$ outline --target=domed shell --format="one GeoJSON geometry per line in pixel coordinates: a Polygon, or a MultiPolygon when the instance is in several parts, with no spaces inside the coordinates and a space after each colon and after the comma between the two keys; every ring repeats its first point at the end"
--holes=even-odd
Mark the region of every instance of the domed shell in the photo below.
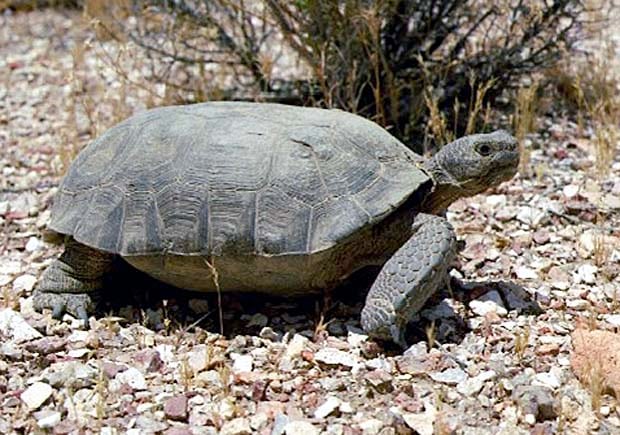
{"type": "Polygon", "coordinates": [[[153,109],[134,116],[110,129],[83,150],[68,170],[55,199],[50,230],[72,236],[79,242],[98,249],[127,256],[169,253],[180,255],[250,255],[267,256],[315,253],[332,247],[367,226],[377,223],[389,214],[430,178],[415,165],[422,159],[379,126],[358,116],[341,111],[268,104],[216,102],[153,109]]]}

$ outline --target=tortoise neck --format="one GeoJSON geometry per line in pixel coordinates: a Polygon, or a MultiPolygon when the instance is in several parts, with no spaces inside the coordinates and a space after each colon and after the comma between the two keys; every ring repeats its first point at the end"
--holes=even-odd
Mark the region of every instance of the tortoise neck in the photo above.
{"type": "Polygon", "coordinates": [[[434,190],[423,200],[420,211],[425,213],[434,214],[443,214],[452,203],[461,198],[467,196],[459,188],[449,184],[440,184],[435,186],[434,190]]]}
{"type": "Polygon", "coordinates": [[[449,172],[444,169],[436,155],[426,161],[423,168],[433,181],[434,187],[430,193],[425,197],[420,208],[421,212],[433,214],[442,214],[453,202],[462,197],[468,196],[467,194],[457,181],[451,176],[449,172]]]}

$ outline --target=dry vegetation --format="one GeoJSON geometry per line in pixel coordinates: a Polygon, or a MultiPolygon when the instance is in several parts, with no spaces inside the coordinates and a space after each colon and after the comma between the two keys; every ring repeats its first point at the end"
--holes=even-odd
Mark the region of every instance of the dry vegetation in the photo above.
{"type": "MultiPolygon", "coordinates": [[[[392,133],[418,149],[424,144],[443,143],[456,135],[488,128],[492,103],[512,99],[512,92],[556,64],[563,54],[570,55],[576,41],[584,36],[585,11],[601,21],[608,8],[575,0],[522,2],[511,0],[490,3],[459,0],[425,1],[395,0],[328,2],[308,0],[297,2],[270,0],[251,2],[241,0],[187,1],[166,2],[121,0],[112,2],[89,0],[85,8],[101,40],[115,40],[145,61],[140,67],[142,84],[150,83],[157,102],[187,102],[235,98],[337,107],[363,115],[390,129],[392,133]]],[[[129,79],[136,66],[109,53],[103,53],[119,75],[129,79]]]]}
{"type": "MultiPolygon", "coordinates": [[[[522,143],[523,155],[519,184],[499,191],[493,197],[520,197],[519,207],[539,208],[536,197],[562,198],[562,185],[553,182],[566,168],[553,170],[551,162],[566,159],[567,152],[595,158],[592,166],[578,162],[568,170],[581,175],[570,181],[580,188],[573,198],[583,206],[592,191],[607,193],[618,151],[620,110],[616,57],[604,51],[573,51],[574,38],[596,35],[600,29],[574,23],[560,36],[556,26],[568,15],[582,18],[583,9],[601,10],[579,2],[555,2],[559,9],[546,11],[546,2],[494,2],[483,2],[471,15],[463,18],[460,1],[434,3],[455,5],[443,32],[420,24],[440,16],[421,16],[405,27],[404,12],[394,13],[399,5],[413,5],[405,1],[348,1],[346,8],[336,8],[319,1],[263,1],[219,0],[208,2],[177,1],[178,10],[164,10],[165,2],[147,2],[154,6],[130,10],[132,0],[87,0],[81,25],[87,28],[87,39],[70,41],[71,57],[64,100],[58,103],[65,116],[58,121],[60,141],[52,162],[59,176],[85,144],[110,126],[144,108],[169,104],[231,98],[339,107],[364,114],[390,128],[392,132],[417,147],[445,143],[460,134],[509,125],[522,143]],[[397,39],[410,44],[402,54],[395,46],[397,39]],[[469,26],[455,33],[453,25],[461,19],[469,26]],[[521,5],[512,14],[505,8],[508,3],[521,5]],[[542,57],[527,57],[539,49],[542,57]]],[[[586,427],[590,430],[617,412],[617,405],[595,360],[584,373],[583,384],[589,392],[589,404],[576,409],[574,391],[564,385],[554,391],[559,415],[532,424],[526,411],[508,412],[517,401],[509,383],[527,372],[548,373],[569,350],[542,339],[556,337],[555,325],[576,324],[575,317],[586,316],[586,330],[603,328],[603,316],[617,312],[616,295],[590,299],[581,282],[571,284],[584,295],[565,298],[591,302],[586,310],[567,308],[565,299],[551,293],[541,316],[513,309],[506,319],[495,313],[468,317],[476,351],[469,354],[446,339],[446,319],[430,320],[421,331],[421,340],[426,339],[424,361],[452,362],[455,347],[476,363],[470,377],[489,370],[496,350],[510,365],[499,378],[489,378],[479,395],[492,397],[491,405],[472,407],[471,415],[453,416],[457,403],[472,397],[454,398],[454,385],[430,384],[435,396],[422,396],[426,380],[402,370],[415,356],[377,357],[372,346],[349,344],[333,334],[340,320],[324,310],[310,320],[309,337],[295,356],[293,375],[280,366],[296,340],[242,335],[228,340],[196,327],[210,314],[212,331],[229,327],[220,305],[187,326],[177,324],[164,301],[161,310],[161,329],[156,336],[148,329],[159,312],[140,312],[141,324],[124,325],[112,316],[102,319],[83,342],[69,344],[63,351],[86,350],[98,367],[88,399],[94,399],[95,423],[68,418],[79,414],[62,411],[63,419],[75,421],[76,429],[114,427],[120,411],[125,396],[145,407],[152,398],[146,393],[138,399],[114,384],[108,363],[135,364],[127,355],[146,354],[157,346],[174,346],[179,363],[167,372],[146,375],[166,400],[171,394],[204,395],[213,407],[203,425],[221,429],[236,418],[246,418],[253,401],[284,402],[304,409],[307,417],[324,401],[323,391],[316,385],[326,377],[345,378],[350,383],[336,393],[347,397],[358,388],[365,394],[350,401],[361,413],[398,406],[435,424],[435,433],[453,433],[454,421],[475,419],[480,408],[492,416],[483,425],[515,420],[515,428],[561,433],[567,426],[579,433],[579,419],[593,411],[599,420],[586,427]],[[315,358],[319,348],[332,346],[350,350],[365,361],[388,360],[394,373],[393,396],[368,385],[367,372],[338,371],[315,358]],[[234,370],[231,355],[249,349],[270,349],[267,356],[255,352],[254,374],[234,370]],[[117,336],[131,337],[132,345],[115,353],[117,336]],[[518,325],[509,331],[499,326],[505,319],[518,325]]],[[[493,249],[521,252],[546,246],[532,242],[532,233],[550,231],[564,247],[539,254],[547,260],[534,283],[519,275],[516,264],[528,254],[508,258],[516,263],[490,272],[493,278],[509,274],[534,294],[553,280],[553,269],[571,267],[571,278],[579,275],[580,262],[590,262],[599,269],[595,286],[610,288],[618,285],[618,274],[610,267],[617,263],[617,210],[604,203],[602,194],[593,199],[594,208],[572,208],[570,203],[560,212],[550,211],[544,224],[526,223],[505,238],[495,235],[493,249]],[[564,253],[587,231],[594,231],[591,249],[572,260],[564,253]]],[[[497,226],[512,227],[516,218],[499,218],[482,199],[473,206],[462,205],[454,213],[463,221],[459,236],[469,241],[479,233],[494,233],[497,226]]],[[[28,413],[9,405],[7,415],[17,420],[17,431],[39,430],[28,413]]],[[[5,283],[0,298],[3,307],[18,310],[24,295],[5,283]]],[[[58,387],[48,408],[63,410],[64,398],[73,400],[75,387],[58,387]]],[[[484,276],[490,263],[501,265],[502,258],[462,265],[464,273],[484,276]]],[[[6,218],[2,255],[16,252],[10,232],[20,222],[6,218]]],[[[49,327],[46,319],[36,327],[62,339],[74,332],[64,323],[49,327]]],[[[337,408],[335,416],[349,423],[356,418],[337,408]]],[[[153,405],[155,420],[163,418],[161,401],[153,405]]],[[[8,390],[22,391],[27,385],[18,379],[8,390]]],[[[399,420],[393,425],[404,433],[412,426],[399,420]]],[[[55,364],[54,355],[36,358],[43,364],[55,364]]],[[[457,294],[454,298],[467,301],[477,296],[457,294]]],[[[0,365],[0,376],[8,376],[9,369],[0,365]]],[[[604,15],[586,15],[600,23],[604,15]]],[[[601,34],[599,44],[613,44],[601,34]]],[[[433,365],[435,375],[446,367],[433,365]]]]}

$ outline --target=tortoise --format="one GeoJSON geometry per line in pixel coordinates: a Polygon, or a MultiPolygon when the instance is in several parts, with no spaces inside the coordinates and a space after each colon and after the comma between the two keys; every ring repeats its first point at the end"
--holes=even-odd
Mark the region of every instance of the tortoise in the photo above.
{"type": "Polygon", "coordinates": [[[332,289],[356,271],[368,265],[382,266],[367,296],[361,315],[361,326],[372,337],[405,345],[404,329],[412,317],[444,282],[456,252],[456,236],[445,216],[445,209],[458,198],[474,195],[511,178],[517,171],[519,156],[517,141],[505,131],[465,136],[442,147],[431,159],[419,156],[377,124],[345,111],[261,103],[233,102],[210,102],[191,105],[162,107],[139,113],[108,130],[79,153],[60,185],[54,201],[48,230],[64,242],[64,252],[46,268],[34,291],[34,305],[39,312],[48,307],[56,318],[67,312],[85,320],[94,309],[93,296],[102,293],[103,279],[119,256],[136,269],[175,287],[199,291],[216,291],[213,268],[217,270],[219,291],[262,292],[277,295],[300,295],[332,289]]]}

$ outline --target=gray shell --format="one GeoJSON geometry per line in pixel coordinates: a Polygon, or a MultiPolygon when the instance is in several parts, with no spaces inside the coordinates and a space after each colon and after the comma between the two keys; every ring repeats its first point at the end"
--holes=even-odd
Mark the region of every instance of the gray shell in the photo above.
{"type": "Polygon", "coordinates": [[[383,219],[430,178],[415,165],[422,159],[377,125],[358,116],[340,111],[267,104],[220,102],[159,108],[138,114],[110,129],[82,151],[70,168],[59,189],[53,208],[50,229],[97,249],[127,256],[169,253],[180,255],[252,255],[261,256],[309,254],[328,249],[383,219]]]}

